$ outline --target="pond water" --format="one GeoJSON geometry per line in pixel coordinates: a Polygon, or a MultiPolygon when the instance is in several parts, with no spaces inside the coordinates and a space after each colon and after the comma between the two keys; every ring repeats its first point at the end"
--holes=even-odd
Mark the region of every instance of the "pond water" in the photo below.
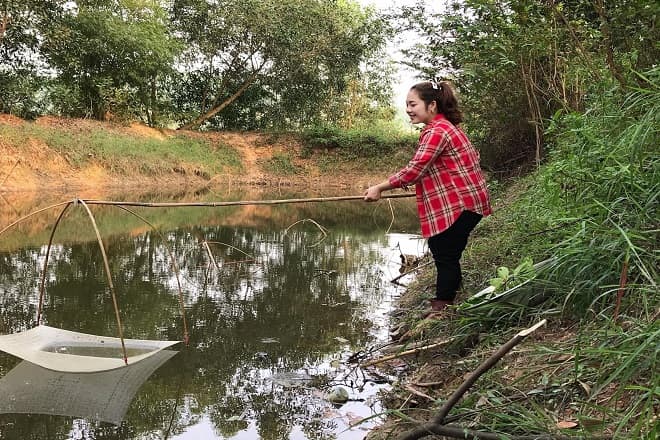
{"type": "MultiPolygon", "coordinates": [[[[329,439],[348,440],[364,438],[368,429],[378,423],[379,391],[388,386],[384,378],[347,362],[352,355],[388,341],[388,313],[401,288],[389,282],[399,274],[400,253],[423,255],[425,242],[415,235],[418,225],[413,199],[399,199],[369,204],[358,201],[257,206],[173,208],[130,208],[157,229],[130,212],[111,206],[90,206],[103,239],[117,298],[125,338],[182,341],[183,327],[178,285],[182,288],[190,345],[178,344],[160,358],[109,372],[77,375],[46,370],[0,352],[0,439],[329,439]],[[341,386],[349,393],[349,401],[342,405],[328,403],[327,393],[341,386]],[[178,282],[172,267],[172,255],[181,274],[178,282]]],[[[92,335],[117,336],[118,329],[103,260],[90,220],[80,205],[69,209],[56,230],[47,268],[42,324],[92,335]]],[[[61,207],[43,211],[0,235],[0,334],[16,333],[34,327],[47,241],[61,207]]],[[[307,195],[283,192],[252,194],[239,190],[229,194],[203,193],[180,195],[122,195],[123,200],[174,201],[208,201],[301,198],[307,195]]],[[[66,198],[52,196],[28,206],[4,205],[1,227],[24,214],[66,198]]],[[[121,356],[116,350],[53,346],[51,351],[96,356],[121,356]]]]}

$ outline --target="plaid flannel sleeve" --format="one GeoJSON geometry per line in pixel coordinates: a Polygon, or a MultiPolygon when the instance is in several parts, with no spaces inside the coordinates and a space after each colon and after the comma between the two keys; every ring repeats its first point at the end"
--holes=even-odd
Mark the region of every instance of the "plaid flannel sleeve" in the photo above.
{"type": "Polygon", "coordinates": [[[449,140],[447,134],[441,131],[430,129],[421,135],[416,153],[407,165],[388,179],[391,185],[396,188],[401,187],[405,188],[410,185],[416,183],[425,175],[429,168],[448,145],[449,140]]]}

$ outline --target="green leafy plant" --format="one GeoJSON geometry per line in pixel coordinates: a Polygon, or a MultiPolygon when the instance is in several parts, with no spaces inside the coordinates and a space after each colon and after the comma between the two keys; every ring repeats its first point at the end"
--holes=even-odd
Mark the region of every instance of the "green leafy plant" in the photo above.
{"type": "Polygon", "coordinates": [[[490,279],[490,285],[494,287],[496,292],[501,292],[505,290],[530,279],[534,276],[535,272],[534,265],[531,257],[526,257],[512,270],[504,266],[499,266],[496,272],[497,276],[490,279]]]}

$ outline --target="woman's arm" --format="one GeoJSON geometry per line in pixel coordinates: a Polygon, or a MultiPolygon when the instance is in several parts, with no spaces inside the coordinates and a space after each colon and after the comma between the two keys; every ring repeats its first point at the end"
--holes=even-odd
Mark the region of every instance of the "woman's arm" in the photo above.
{"type": "Polygon", "coordinates": [[[380,199],[382,191],[390,190],[395,187],[390,184],[389,180],[385,180],[380,183],[376,185],[370,187],[366,190],[364,200],[367,201],[376,201],[380,199]]]}
{"type": "Polygon", "coordinates": [[[414,156],[406,166],[394,175],[390,176],[389,180],[391,187],[405,187],[415,184],[427,173],[429,168],[434,164],[450,142],[447,133],[438,128],[434,128],[423,133],[420,139],[418,147],[414,156]]]}

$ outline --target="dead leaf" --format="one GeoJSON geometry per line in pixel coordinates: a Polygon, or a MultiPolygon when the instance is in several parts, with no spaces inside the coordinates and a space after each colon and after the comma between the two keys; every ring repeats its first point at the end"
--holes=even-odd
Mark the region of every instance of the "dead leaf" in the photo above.
{"type": "Polygon", "coordinates": [[[346,413],[346,415],[347,420],[348,419],[350,426],[354,426],[360,423],[364,418],[360,416],[350,412],[346,413]]]}
{"type": "Polygon", "coordinates": [[[591,387],[587,384],[579,380],[578,381],[578,382],[584,390],[587,396],[589,396],[591,393],[591,387]]]}

